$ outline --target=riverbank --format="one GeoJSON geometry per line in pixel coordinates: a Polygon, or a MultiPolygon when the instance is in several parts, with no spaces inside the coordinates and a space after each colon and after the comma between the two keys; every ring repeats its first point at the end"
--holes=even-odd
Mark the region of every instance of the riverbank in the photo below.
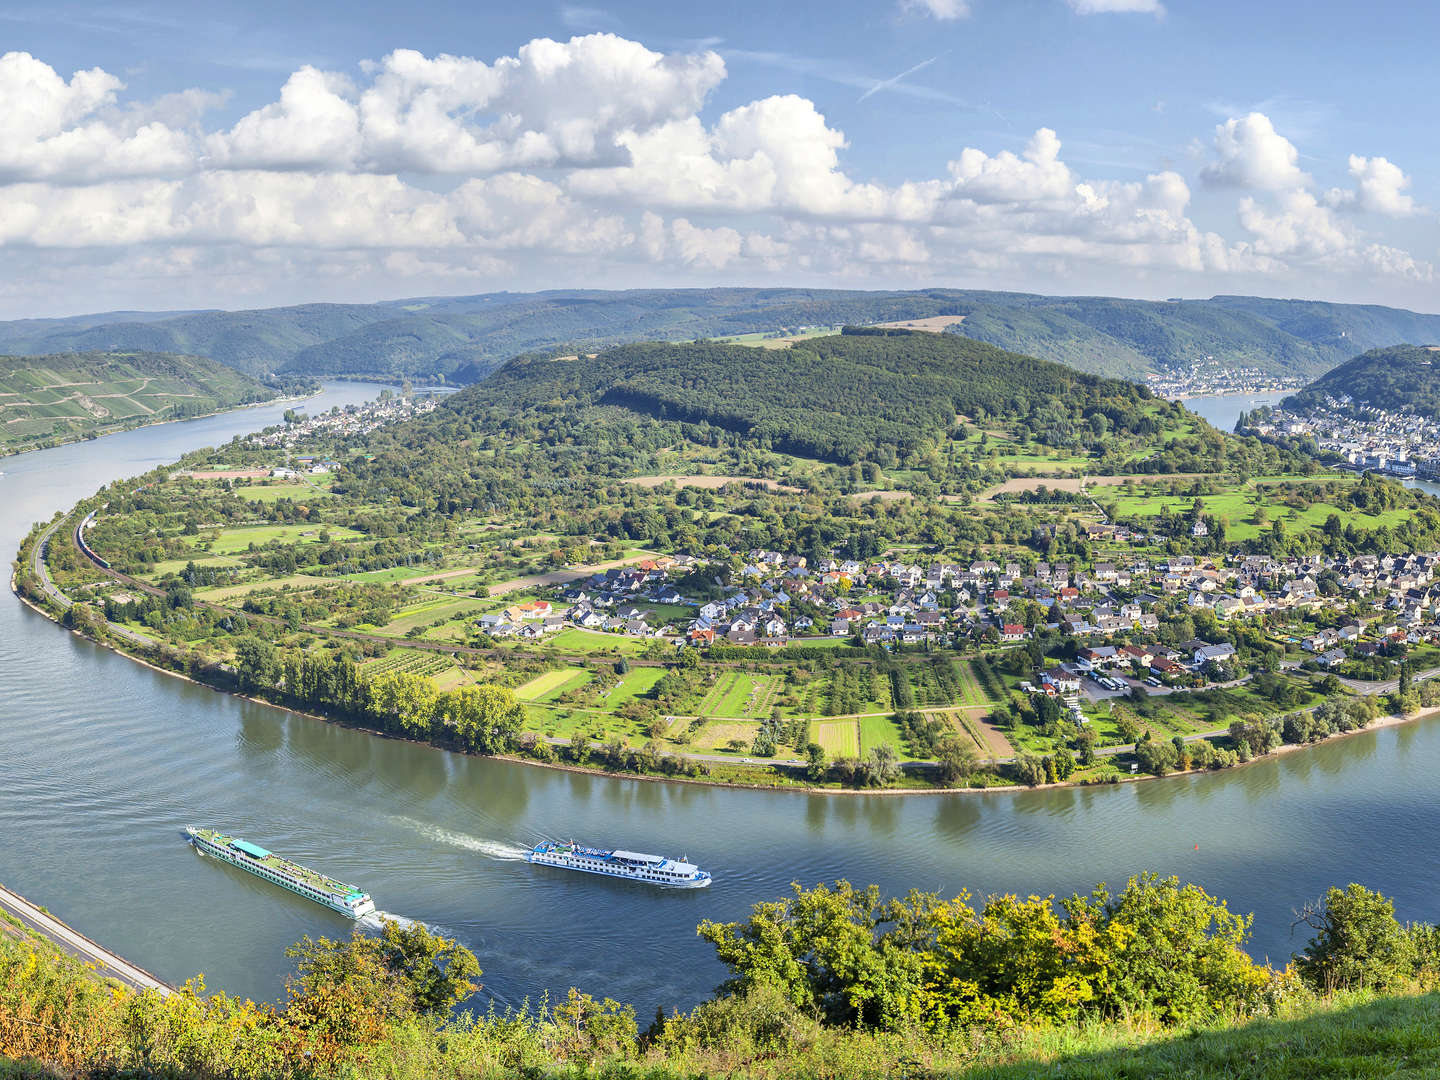
{"type": "Polygon", "coordinates": [[[113,425],[69,437],[56,439],[44,445],[39,445],[10,450],[0,448],[0,461],[112,436],[140,430],[218,417],[250,409],[285,406],[310,400],[323,394],[323,387],[318,387],[312,393],[286,397],[280,396],[257,402],[251,402],[183,417],[176,417],[113,425]]]}
{"type": "MultiPolygon", "coordinates": [[[[877,796],[991,794],[1011,794],[1069,788],[1092,788],[1216,772],[1206,768],[1177,769],[1161,775],[1118,771],[1104,776],[1030,785],[1016,783],[863,787],[852,787],[841,784],[818,786],[785,778],[779,770],[803,767],[793,762],[763,764],[751,761],[720,762],[712,755],[698,756],[679,753],[673,756],[707,765],[719,764],[741,772],[771,770],[777,782],[761,783],[744,779],[684,776],[608,769],[517,754],[478,755],[460,748],[376,730],[341,718],[297,708],[239,692],[157,664],[112,640],[103,640],[77,629],[67,628],[71,633],[150,669],[206,689],[294,715],[397,742],[430,747],[466,756],[481,757],[569,773],[669,784],[804,795],[877,796]]],[[[1267,757],[1310,748],[1351,735],[1411,723],[1440,713],[1440,706],[1405,715],[1381,715],[1365,727],[1331,734],[1313,743],[1284,743],[1242,765],[1263,761],[1267,757]]],[[[59,625],[54,613],[21,593],[13,571],[10,582],[12,592],[30,609],[59,625]]],[[[928,762],[906,762],[901,768],[907,779],[917,779],[916,771],[936,768],[928,762]]],[[[1133,752],[1132,745],[1102,748],[1098,756],[1113,759],[1133,752]]],[[[1186,742],[1229,737],[1225,729],[1187,737],[1186,742]]],[[[1014,757],[989,761],[991,768],[1014,762],[1014,757]]],[[[551,748],[569,745],[564,739],[545,739],[551,748]]]]}
{"type": "Polygon", "coordinates": [[[173,993],[174,989],[148,972],[118,956],[53,916],[44,908],[34,904],[0,885],[0,913],[7,915],[26,931],[43,936],[61,951],[93,967],[98,975],[136,991],[155,991],[165,998],[173,993]]]}

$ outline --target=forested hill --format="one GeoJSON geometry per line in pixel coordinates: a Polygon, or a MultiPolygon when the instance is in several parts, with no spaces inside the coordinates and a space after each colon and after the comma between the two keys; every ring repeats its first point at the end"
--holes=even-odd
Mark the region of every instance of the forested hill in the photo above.
{"type": "Polygon", "coordinates": [[[252,374],[282,371],[313,375],[343,374],[450,377],[456,382],[473,382],[520,353],[564,344],[585,352],[628,341],[730,336],[790,327],[890,321],[954,313],[958,294],[951,291],[880,292],[792,289],[709,289],[701,290],[564,291],[408,299],[374,304],[314,304],[239,312],[207,311],[143,321],[121,312],[112,317],[0,323],[0,350],[19,353],[121,348],[200,353],[252,374]]]}
{"type": "Polygon", "coordinates": [[[735,289],[572,290],[416,298],[372,304],[311,304],[259,310],[136,314],[132,312],[0,323],[0,352],[35,354],[98,350],[143,350],[205,355],[250,374],[289,372],[311,375],[351,374],[476,381],[521,352],[558,348],[583,353],[630,341],[685,340],[954,315],[958,334],[1099,374],[1139,379],[1147,370],[1185,369],[1200,358],[1292,376],[1314,376],[1363,350],[1410,341],[1440,340],[1440,317],[1383,307],[1229,296],[1174,302],[943,289],[883,292],[739,288],[735,289]]]}
{"type": "Polygon", "coordinates": [[[1440,346],[1399,345],[1367,352],[1332,370],[1283,402],[1283,408],[1302,413],[1324,406],[1330,399],[1356,408],[1365,406],[1398,412],[1411,412],[1430,417],[1440,417],[1440,346]]]}
{"type": "Polygon", "coordinates": [[[99,352],[40,356],[0,356],[0,453],[46,446],[106,431],[193,416],[275,398],[279,390],[207,358],[140,352],[99,352]]]}
{"type": "MultiPolygon", "coordinates": [[[[782,351],[715,343],[648,343],[615,347],[592,358],[519,358],[447,403],[447,408],[466,412],[496,410],[510,414],[531,410],[616,405],[657,418],[709,425],[740,433],[763,446],[839,462],[873,459],[881,449],[901,457],[952,429],[958,415],[981,424],[991,419],[1026,420],[1037,434],[1082,424],[1123,432],[1156,428],[1155,407],[1170,408],[1133,383],[1083,374],[1060,365],[1010,353],[957,335],[851,330],[841,335],[808,339],[782,351]]],[[[1059,443],[1068,432],[1053,431],[1059,443]]]]}

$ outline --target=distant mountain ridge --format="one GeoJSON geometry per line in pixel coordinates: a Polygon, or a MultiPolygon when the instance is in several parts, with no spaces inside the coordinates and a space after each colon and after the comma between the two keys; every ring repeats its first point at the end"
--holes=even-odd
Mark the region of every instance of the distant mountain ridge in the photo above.
{"type": "Polygon", "coordinates": [[[244,311],[126,312],[0,323],[0,353],[31,354],[119,349],[205,355],[248,374],[354,375],[475,382],[518,354],[558,350],[591,351],[628,342],[723,337],[788,328],[864,324],[954,315],[959,334],[1006,349],[1065,364],[1088,373],[1138,379],[1150,370],[1182,371],[1201,357],[1291,377],[1312,377],[1364,350],[1418,340],[1440,340],[1440,316],[1377,306],[1220,295],[1207,300],[1152,301],[945,289],[867,292],[851,290],[725,288],[717,289],[568,290],[414,298],[370,304],[311,304],[244,311]]]}
{"type": "Polygon", "coordinates": [[[1348,408],[1371,407],[1393,412],[1409,412],[1429,417],[1440,417],[1440,346],[1400,345],[1368,351],[1332,370],[1282,402],[1282,407],[1293,412],[1306,413],[1326,405],[1328,401],[1349,402],[1348,408]]]}

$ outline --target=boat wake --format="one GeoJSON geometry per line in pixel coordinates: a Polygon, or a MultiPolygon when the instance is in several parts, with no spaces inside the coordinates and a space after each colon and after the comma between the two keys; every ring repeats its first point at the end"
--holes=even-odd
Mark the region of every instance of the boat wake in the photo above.
{"type": "Polygon", "coordinates": [[[406,818],[396,819],[433,842],[475,852],[493,859],[504,861],[522,861],[530,849],[514,843],[478,837],[406,818]]]}
{"type": "Polygon", "coordinates": [[[377,910],[362,917],[356,921],[367,930],[382,931],[384,922],[393,922],[397,924],[403,929],[410,929],[418,926],[422,926],[431,933],[444,935],[440,928],[423,921],[384,911],[377,910]]]}

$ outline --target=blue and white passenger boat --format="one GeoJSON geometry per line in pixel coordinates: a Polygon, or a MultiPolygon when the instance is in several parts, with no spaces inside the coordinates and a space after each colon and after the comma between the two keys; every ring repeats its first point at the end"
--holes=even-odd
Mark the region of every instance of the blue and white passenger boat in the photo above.
{"type": "Polygon", "coordinates": [[[637,881],[672,888],[703,888],[711,884],[711,875],[684,859],[676,860],[661,856],[614,849],[610,850],[585,847],[573,843],[547,841],[535,846],[525,857],[529,863],[637,881]]]}

